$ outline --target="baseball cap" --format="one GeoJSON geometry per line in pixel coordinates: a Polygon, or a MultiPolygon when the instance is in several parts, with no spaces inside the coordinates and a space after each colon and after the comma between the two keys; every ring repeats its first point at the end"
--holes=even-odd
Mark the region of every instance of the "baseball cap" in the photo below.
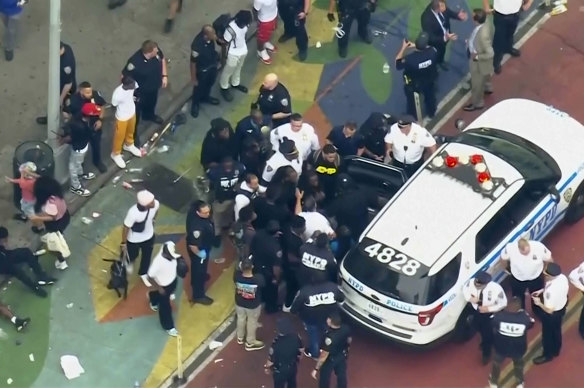
{"type": "Polygon", "coordinates": [[[101,107],[96,104],[92,103],[85,103],[82,107],[82,114],[86,116],[99,116],[101,113],[101,107]]]}
{"type": "Polygon", "coordinates": [[[398,120],[398,126],[401,127],[407,126],[413,123],[416,120],[410,115],[402,115],[398,120]]]}

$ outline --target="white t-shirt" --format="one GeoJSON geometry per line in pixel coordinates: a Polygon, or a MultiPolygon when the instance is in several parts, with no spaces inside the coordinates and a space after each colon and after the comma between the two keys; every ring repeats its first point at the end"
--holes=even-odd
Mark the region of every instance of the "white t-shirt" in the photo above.
{"type": "Polygon", "coordinates": [[[278,15],[277,0],[254,0],[253,5],[255,10],[258,11],[258,20],[261,22],[269,22],[275,19],[278,15]]]}
{"type": "MultiPolygon", "coordinates": [[[[126,121],[130,119],[134,116],[136,111],[135,107],[134,96],[134,89],[124,90],[122,85],[119,85],[114,91],[112,97],[111,102],[114,107],[116,107],[116,111],[115,116],[117,120],[122,121],[126,121]]],[[[136,89],[138,85],[136,82],[136,89]]]]}
{"type": "Polygon", "coordinates": [[[301,128],[298,132],[293,131],[290,123],[287,123],[280,126],[271,131],[270,136],[270,140],[273,150],[278,150],[279,146],[279,141],[283,140],[284,137],[294,141],[295,145],[298,150],[301,157],[305,161],[309,156],[312,151],[320,150],[319,140],[313,126],[307,123],[303,123],[301,128]]]}
{"type": "Polygon", "coordinates": [[[130,229],[128,232],[127,241],[133,243],[139,243],[144,242],[150,239],[154,236],[154,229],[153,220],[158,210],[160,205],[158,200],[155,200],[155,206],[149,210],[147,220],[143,232],[135,232],[131,230],[132,226],[136,223],[143,222],[146,218],[147,210],[143,212],[139,211],[137,205],[132,206],[128,211],[123,224],[130,229]]]}
{"type": "Polygon", "coordinates": [[[551,262],[551,253],[540,241],[529,241],[530,251],[528,255],[523,255],[520,251],[517,242],[507,244],[501,254],[501,259],[510,262],[510,271],[514,278],[519,281],[527,281],[536,279],[542,274],[544,267],[544,262],[551,262]]]}
{"type": "Polygon", "coordinates": [[[153,279],[159,286],[165,287],[169,285],[176,279],[177,275],[177,259],[169,260],[162,256],[164,245],[158,253],[154,258],[147,273],[149,277],[153,279]]]}
{"type": "Polygon", "coordinates": [[[307,240],[312,238],[315,232],[325,233],[329,235],[333,234],[334,232],[328,220],[325,216],[318,212],[302,212],[298,215],[305,219],[306,223],[306,229],[304,235],[304,239],[307,240]]]}
{"type": "Polygon", "coordinates": [[[384,140],[386,144],[392,144],[393,159],[404,164],[412,164],[417,162],[422,158],[425,148],[435,146],[436,142],[434,138],[426,129],[415,123],[412,123],[410,131],[407,136],[401,131],[397,124],[392,125],[389,132],[385,136],[384,140]]]}
{"type": "Polygon", "coordinates": [[[236,56],[242,56],[247,54],[248,50],[246,42],[246,34],[248,30],[248,27],[240,28],[234,20],[229,23],[229,28],[226,28],[224,34],[223,38],[226,42],[230,42],[229,45],[228,54],[236,56]]]}
{"type": "Polygon", "coordinates": [[[584,293],[584,262],[583,262],[576,268],[570,272],[569,277],[570,282],[581,291],[583,291],[584,293]]]}
{"type": "Polygon", "coordinates": [[[497,12],[506,15],[514,14],[520,11],[521,7],[523,3],[523,0],[494,0],[493,9],[497,12]]]}
{"type": "Polygon", "coordinates": [[[269,158],[267,162],[262,175],[262,179],[266,182],[270,182],[278,169],[283,166],[292,166],[299,176],[302,172],[302,162],[301,158],[297,158],[290,161],[286,159],[284,155],[279,152],[277,152],[269,158]]]}
{"type": "Polygon", "coordinates": [[[569,289],[569,284],[568,280],[566,276],[561,274],[550,280],[546,282],[543,294],[543,300],[545,307],[558,311],[562,309],[566,306],[567,302],[568,295],[569,289]]]}

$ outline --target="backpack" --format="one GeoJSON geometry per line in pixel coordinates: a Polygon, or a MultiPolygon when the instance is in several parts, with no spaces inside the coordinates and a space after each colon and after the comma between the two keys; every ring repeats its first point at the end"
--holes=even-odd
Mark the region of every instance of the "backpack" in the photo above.
{"type": "Polygon", "coordinates": [[[233,20],[234,20],[230,13],[226,13],[220,15],[212,24],[212,26],[215,31],[218,38],[221,42],[225,42],[228,47],[233,40],[234,47],[236,47],[235,38],[235,31],[228,24],[233,20]],[[224,33],[228,30],[232,36],[232,38],[229,42],[224,40],[224,33]]]}

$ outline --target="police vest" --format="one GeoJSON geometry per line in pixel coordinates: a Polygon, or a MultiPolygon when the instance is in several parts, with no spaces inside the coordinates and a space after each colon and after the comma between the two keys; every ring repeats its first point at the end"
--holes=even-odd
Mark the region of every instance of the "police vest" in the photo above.
{"type": "Polygon", "coordinates": [[[240,187],[239,186],[236,190],[236,196],[239,195],[243,195],[249,199],[251,201],[256,198],[257,198],[257,192],[251,192],[247,190],[245,190],[240,187]]]}

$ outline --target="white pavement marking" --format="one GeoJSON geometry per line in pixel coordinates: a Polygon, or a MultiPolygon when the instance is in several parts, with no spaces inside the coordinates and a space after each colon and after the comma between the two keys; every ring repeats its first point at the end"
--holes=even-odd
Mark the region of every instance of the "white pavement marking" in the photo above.
{"type": "MultiPolygon", "coordinates": [[[[464,95],[432,128],[430,131],[433,134],[437,133],[442,127],[464,104],[470,96],[470,89],[464,95]]],[[[551,16],[547,12],[540,20],[527,30],[525,34],[514,46],[519,48],[522,47],[528,39],[532,37],[551,16]]],[[[460,90],[464,89],[464,85],[468,83],[471,77],[468,74],[463,80],[442,99],[438,106],[438,111],[453,100],[459,92],[460,90]]],[[[538,11],[534,11],[528,18],[523,21],[523,25],[528,24],[536,15],[538,11]]],[[[510,59],[510,55],[505,55],[502,64],[506,63],[510,59]]]]}

